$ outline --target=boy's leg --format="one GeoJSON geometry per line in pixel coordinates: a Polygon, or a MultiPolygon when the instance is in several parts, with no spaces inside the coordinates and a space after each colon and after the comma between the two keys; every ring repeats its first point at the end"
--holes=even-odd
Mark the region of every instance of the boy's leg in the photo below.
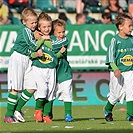
{"type": "Polygon", "coordinates": [[[113,105],[108,101],[104,109],[104,112],[106,121],[113,121],[112,114],[112,112],[114,105],[113,105]]]}
{"type": "Polygon", "coordinates": [[[17,121],[14,119],[14,113],[17,102],[18,96],[14,94],[13,94],[10,92],[7,99],[7,109],[6,113],[4,117],[4,122],[9,123],[13,123],[17,121]]]}
{"type": "Polygon", "coordinates": [[[22,108],[27,102],[27,100],[28,102],[31,97],[32,97],[33,93],[32,94],[28,91],[25,89],[22,93],[19,99],[17,104],[16,111],[19,111],[20,112],[22,108]]]}
{"type": "Polygon", "coordinates": [[[25,89],[22,93],[19,99],[16,107],[16,112],[15,110],[14,115],[18,121],[23,122],[25,122],[25,119],[24,121],[23,115],[21,111],[22,107],[28,102],[31,97],[32,97],[33,93],[32,94],[28,91],[25,89]]]}
{"type": "Polygon", "coordinates": [[[126,117],[128,121],[133,121],[133,101],[129,101],[131,102],[127,102],[127,112],[126,117]]]}
{"type": "Polygon", "coordinates": [[[71,113],[72,107],[72,103],[70,102],[64,102],[65,113],[65,117],[67,114],[71,114],[69,115],[73,114],[71,113]]]}
{"type": "Polygon", "coordinates": [[[34,118],[36,121],[37,122],[42,122],[43,121],[43,117],[42,113],[44,105],[44,99],[39,98],[36,100],[36,104],[34,114],[34,118]]]}
{"type": "Polygon", "coordinates": [[[52,101],[50,101],[46,102],[44,106],[43,114],[44,118],[43,116],[43,121],[47,123],[52,122],[51,117],[54,117],[50,115],[52,115],[53,99],[52,101]]]}
{"type": "Polygon", "coordinates": [[[66,122],[70,122],[74,120],[73,119],[71,115],[72,115],[72,102],[64,102],[65,114],[65,120],[66,122]]]}

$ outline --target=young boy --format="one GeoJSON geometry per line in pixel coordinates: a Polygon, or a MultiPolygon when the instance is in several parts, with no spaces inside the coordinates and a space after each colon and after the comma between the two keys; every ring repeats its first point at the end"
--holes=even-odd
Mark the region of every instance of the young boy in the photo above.
{"type": "MultiPolygon", "coordinates": [[[[51,106],[47,106],[47,103],[53,101],[56,97],[55,93],[56,81],[56,67],[58,63],[58,58],[56,57],[60,57],[65,50],[64,46],[60,48],[60,52],[56,55],[54,51],[52,49],[52,43],[51,45],[50,41],[44,41],[44,45],[42,45],[43,55],[43,57],[39,58],[34,58],[32,62],[33,68],[34,73],[36,74],[35,77],[36,83],[38,88],[34,96],[36,100],[36,105],[34,115],[35,120],[38,122],[52,122],[52,121],[46,111],[42,114],[43,110],[46,108],[51,110],[51,106]]],[[[44,12],[43,12],[39,15],[38,20],[38,28],[42,34],[43,33],[45,36],[49,36],[49,40],[50,38],[50,36],[49,35],[51,31],[52,27],[52,20],[50,16],[44,12]]]]}
{"type": "MultiPolygon", "coordinates": [[[[8,89],[10,92],[8,96],[7,103],[7,109],[6,113],[4,117],[4,122],[8,123],[12,123],[17,122],[16,120],[17,118],[17,120],[21,122],[25,122],[21,112],[21,109],[24,105],[30,98],[33,94],[36,89],[36,86],[34,77],[31,65],[31,61],[29,58],[30,53],[37,50],[37,44],[33,34],[34,30],[35,31],[37,24],[37,15],[34,11],[33,9],[27,8],[23,10],[22,15],[22,23],[23,23],[22,27],[18,33],[18,35],[16,39],[15,44],[13,47],[13,52],[10,58],[8,69],[8,89]],[[18,101],[18,92],[23,90],[24,89],[25,89],[22,93],[19,99],[18,101]],[[16,112],[15,110],[16,108],[16,112]]],[[[42,52],[43,51],[39,50],[33,54],[35,54],[37,56],[42,56],[42,52]]],[[[44,41],[44,39],[42,39],[41,42],[42,44],[44,41]]]]}
{"type": "MultiPolygon", "coordinates": [[[[58,100],[64,102],[65,112],[65,121],[67,122],[71,122],[73,121],[72,114],[72,82],[72,71],[68,61],[67,60],[67,52],[66,50],[64,54],[63,52],[63,57],[60,58],[58,62],[57,73],[57,77],[58,87],[57,96],[59,97],[58,100]]],[[[63,44],[67,49],[69,42],[68,44],[68,40],[65,34],[65,25],[66,27],[65,21],[64,21],[60,19],[57,19],[53,21],[53,36],[51,36],[52,40],[52,45],[55,52],[56,54],[62,46],[63,44]]]]}
{"type": "Polygon", "coordinates": [[[118,30],[118,34],[114,36],[111,40],[106,59],[106,64],[109,65],[110,73],[110,85],[109,83],[110,91],[108,97],[108,102],[105,107],[104,112],[106,121],[113,121],[112,112],[114,105],[118,102],[123,103],[124,98],[126,97],[127,106],[127,110],[126,117],[127,121],[133,121],[133,37],[131,36],[132,28],[132,18],[127,14],[119,14],[116,18],[116,19],[115,23],[118,30]]]}

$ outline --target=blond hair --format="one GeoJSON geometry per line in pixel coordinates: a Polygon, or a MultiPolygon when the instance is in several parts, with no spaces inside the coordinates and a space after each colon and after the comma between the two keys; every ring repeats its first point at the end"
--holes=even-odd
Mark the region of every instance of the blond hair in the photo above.
{"type": "Polygon", "coordinates": [[[64,20],[60,19],[55,19],[57,20],[52,21],[52,26],[53,32],[57,26],[61,26],[66,27],[66,22],[64,20]]]}
{"type": "Polygon", "coordinates": [[[25,21],[30,17],[28,16],[36,16],[37,18],[37,15],[35,11],[31,8],[26,8],[22,11],[21,15],[21,19],[25,21]]]}
{"type": "Polygon", "coordinates": [[[38,26],[40,26],[40,21],[43,21],[41,20],[46,21],[50,21],[52,24],[52,18],[45,12],[43,12],[39,15],[38,20],[38,26]]]}
{"type": "Polygon", "coordinates": [[[118,30],[119,30],[119,25],[123,25],[124,24],[126,19],[128,19],[132,20],[132,18],[129,13],[120,13],[116,16],[115,20],[115,24],[118,30]]]}

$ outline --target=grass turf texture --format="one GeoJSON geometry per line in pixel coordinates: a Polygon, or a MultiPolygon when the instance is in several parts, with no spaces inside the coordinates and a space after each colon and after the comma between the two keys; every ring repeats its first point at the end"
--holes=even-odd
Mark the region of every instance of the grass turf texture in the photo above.
{"type": "Polygon", "coordinates": [[[5,107],[0,107],[0,132],[3,133],[43,133],[41,132],[48,133],[90,133],[88,132],[95,133],[133,133],[133,122],[129,122],[125,120],[126,112],[126,106],[124,105],[118,105],[114,107],[113,114],[114,121],[112,122],[106,122],[104,118],[103,110],[103,106],[73,106],[73,114],[74,122],[64,122],[64,108],[63,106],[59,107],[53,107],[53,112],[54,116],[53,123],[36,123],[33,116],[34,111],[34,107],[23,107],[23,114],[24,112],[26,122],[24,123],[13,123],[15,124],[5,123],[3,121],[3,117],[5,113],[6,109],[5,107]]]}

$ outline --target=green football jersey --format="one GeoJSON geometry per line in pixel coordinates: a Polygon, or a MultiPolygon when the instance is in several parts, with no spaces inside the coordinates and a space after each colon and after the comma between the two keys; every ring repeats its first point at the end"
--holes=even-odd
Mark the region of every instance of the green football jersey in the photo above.
{"type": "MultiPolygon", "coordinates": [[[[68,61],[67,60],[67,50],[66,50],[64,54],[63,52],[63,57],[60,58],[59,61],[57,68],[57,81],[60,83],[67,80],[72,79],[72,70],[70,66],[68,61]]],[[[59,52],[62,47],[63,44],[67,49],[69,43],[68,44],[68,40],[67,37],[65,37],[61,40],[59,40],[54,36],[53,35],[51,36],[53,49],[55,52],[55,53],[59,52]]]]}
{"type": "MultiPolygon", "coordinates": [[[[106,58],[106,63],[108,66],[110,62],[115,63],[121,72],[130,71],[128,70],[133,70],[133,36],[129,36],[128,38],[121,38],[121,37],[117,35],[113,37],[111,41],[110,46],[109,46],[106,58]]],[[[109,65],[109,70],[113,71],[112,70],[111,67],[109,65]]]]}
{"type": "Polygon", "coordinates": [[[31,52],[34,52],[36,48],[37,43],[35,38],[34,37],[33,33],[30,29],[23,25],[22,26],[19,32],[18,31],[18,35],[16,39],[15,43],[13,47],[13,51],[17,51],[17,52],[27,56],[29,56],[31,52]]]}
{"type": "Polygon", "coordinates": [[[57,64],[58,64],[58,60],[57,56],[53,50],[45,45],[45,40],[44,43],[40,48],[41,48],[43,52],[43,56],[41,57],[39,57],[32,59],[32,65],[35,66],[42,68],[56,68],[57,64]]]}

